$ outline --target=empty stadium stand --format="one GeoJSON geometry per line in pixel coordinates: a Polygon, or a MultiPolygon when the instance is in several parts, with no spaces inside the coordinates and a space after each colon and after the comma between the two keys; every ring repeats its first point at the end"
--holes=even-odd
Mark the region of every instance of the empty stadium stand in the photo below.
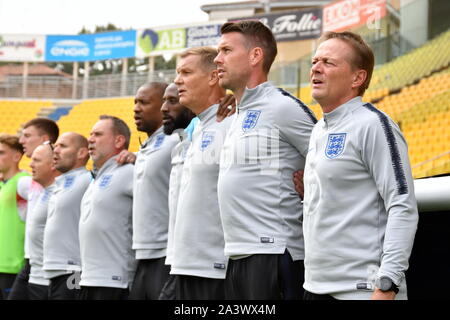
{"type": "MultiPolygon", "coordinates": [[[[374,72],[372,81],[362,100],[374,103],[378,108],[391,116],[400,126],[408,143],[410,159],[414,178],[420,178],[450,173],[450,54],[450,31],[447,31],[418,48],[379,67],[374,72]]],[[[141,141],[146,140],[146,135],[136,129],[133,118],[133,97],[121,97],[119,98],[95,99],[86,100],[74,105],[55,106],[51,101],[11,100],[0,100],[0,131],[12,134],[18,133],[22,124],[34,117],[44,115],[58,122],[61,132],[72,131],[79,132],[87,137],[93,125],[101,114],[113,115],[123,119],[129,126],[132,133],[130,151],[137,152],[141,141]]],[[[311,98],[311,87],[305,86],[298,91],[298,97],[311,108],[318,118],[322,117],[321,107],[311,98]]],[[[28,169],[29,159],[24,158],[20,168],[28,169]]],[[[87,167],[93,167],[90,162],[87,167]]]]}

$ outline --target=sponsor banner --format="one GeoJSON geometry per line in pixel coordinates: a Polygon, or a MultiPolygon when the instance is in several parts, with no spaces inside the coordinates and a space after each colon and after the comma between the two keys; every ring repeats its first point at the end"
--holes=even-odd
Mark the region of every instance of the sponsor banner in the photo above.
{"type": "Polygon", "coordinates": [[[165,53],[174,53],[183,49],[186,48],[186,28],[182,28],[162,29],[160,30],[156,29],[141,29],[136,31],[136,51],[135,56],[140,58],[152,55],[157,55],[165,53]]]}
{"type": "Polygon", "coordinates": [[[220,29],[223,24],[210,24],[208,25],[202,25],[190,27],[186,27],[186,47],[188,48],[202,46],[217,46],[220,39],[220,29]]]}
{"type": "Polygon", "coordinates": [[[362,25],[368,23],[370,28],[376,21],[378,21],[386,15],[386,0],[342,0],[325,6],[323,10],[324,31],[334,31],[338,32],[350,29],[350,28],[362,25]]]}
{"type": "Polygon", "coordinates": [[[20,35],[4,34],[0,34],[0,61],[27,61],[31,62],[38,61],[44,61],[45,43],[45,35],[20,35]]]}
{"type": "Polygon", "coordinates": [[[91,61],[123,58],[134,57],[136,49],[135,41],[136,37],[136,31],[132,30],[126,31],[109,32],[93,34],[71,35],[63,36],[49,35],[46,40],[45,61],[91,61]]]}
{"type": "Polygon", "coordinates": [[[293,11],[281,13],[264,15],[256,17],[246,17],[234,19],[230,19],[229,21],[236,21],[248,19],[253,20],[258,19],[270,28],[275,38],[278,42],[287,41],[292,41],[316,38],[320,37],[322,29],[322,9],[310,9],[306,10],[293,11]]]}

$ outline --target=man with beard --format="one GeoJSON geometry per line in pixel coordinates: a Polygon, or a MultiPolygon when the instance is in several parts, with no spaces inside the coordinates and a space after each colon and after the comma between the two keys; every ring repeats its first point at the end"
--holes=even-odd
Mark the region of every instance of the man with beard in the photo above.
{"type": "MultiPolygon", "coordinates": [[[[163,115],[163,129],[165,134],[179,136],[179,143],[172,149],[171,160],[172,167],[170,175],[168,205],[169,203],[169,220],[167,250],[165,264],[170,266],[172,262],[173,247],[173,235],[176,217],[176,210],[178,202],[179,192],[184,161],[187,149],[191,142],[187,138],[187,134],[184,130],[195,116],[193,112],[179,103],[179,99],[177,86],[172,83],[166,88],[163,99],[163,104],[161,108],[163,115]]],[[[170,275],[160,294],[159,300],[175,299],[175,276],[170,275]]]]}
{"type": "Polygon", "coordinates": [[[81,135],[73,132],[68,132],[61,135],[55,144],[53,160],[55,168],[63,174],[55,179],[55,189],[48,206],[48,214],[44,237],[44,267],[45,277],[50,280],[49,287],[49,300],[70,300],[75,299],[79,288],[77,282],[81,267],[78,228],[79,224],[81,200],[92,178],[90,172],[84,168],[89,158],[87,139],[81,135]]]}

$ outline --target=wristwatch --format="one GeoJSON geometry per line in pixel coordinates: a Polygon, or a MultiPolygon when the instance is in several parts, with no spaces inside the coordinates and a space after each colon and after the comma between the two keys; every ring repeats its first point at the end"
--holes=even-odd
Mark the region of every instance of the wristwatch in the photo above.
{"type": "Polygon", "coordinates": [[[384,292],[393,291],[396,295],[399,291],[399,290],[397,286],[395,284],[390,278],[386,276],[382,276],[382,277],[376,279],[375,286],[384,292]]]}

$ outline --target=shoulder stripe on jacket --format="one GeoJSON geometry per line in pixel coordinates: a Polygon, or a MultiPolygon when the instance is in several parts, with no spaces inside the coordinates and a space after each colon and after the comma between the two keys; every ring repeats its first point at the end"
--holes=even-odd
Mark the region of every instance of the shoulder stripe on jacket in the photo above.
{"type": "Polygon", "coordinates": [[[363,106],[377,115],[381,123],[384,133],[386,137],[389,149],[391,156],[392,165],[394,170],[395,177],[397,184],[397,189],[399,194],[408,194],[408,188],[405,175],[398,148],[396,140],[388,119],[385,114],[384,114],[372,105],[369,103],[367,103],[363,106]]]}
{"type": "Polygon", "coordinates": [[[317,119],[311,110],[300,100],[288,92],[281,88],[277,88],[279,92],[285,96],[289,97],[295,101],[303,110],[308,116],[315,125],[317,123],[317,119]]]}

